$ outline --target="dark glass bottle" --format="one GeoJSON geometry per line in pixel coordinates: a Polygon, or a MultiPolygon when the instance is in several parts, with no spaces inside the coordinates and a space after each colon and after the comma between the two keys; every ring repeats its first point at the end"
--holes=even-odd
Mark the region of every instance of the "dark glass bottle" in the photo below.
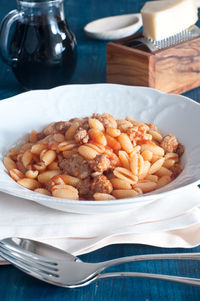
{"type": "Polygon", "coordinates": [[[50,88],[68,83],[74,71],[76,64],[76,42],[74,34],[70,30],[66,22],[64,15],[63,0],[42,1],[36,0],[34,2],[25,0],[27,1],[19,1],[18,5],[18,9],[13,16],[7,15],[3,21],[0,39],[0,43],[2,43],[2,39],[1,37],[3,33],[8,35],[9,27],[9,19],[11,23],[16,20],[16,26],[9,46],[7,45],[1,46],[1,54],[5,61],[10,64],[16,77],[23,87],[27,89],[45,89],[50,88]]]}

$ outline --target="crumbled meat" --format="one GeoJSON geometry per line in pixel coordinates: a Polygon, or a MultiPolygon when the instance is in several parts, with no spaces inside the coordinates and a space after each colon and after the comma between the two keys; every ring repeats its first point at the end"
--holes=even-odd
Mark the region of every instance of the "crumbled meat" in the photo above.
{"type": "Polygon", "coordinates": [[[121,163],[119,157],[110,149],[106,149],[106,151],[105,151],[107,156],[110,161],[110,169],[114,169],[116,167],[121,165],[121,163]]]}
{"type": "Polygon", "coordinates": [[[93,183],[91,185],[91,189],[95,194],[95,192],[106,193],[110,194],[112,192],[113,188],[111,183],[107,178],[107,177],[103,175],[99,175],[99,176],[94,178],[93,183]]]}
{"type": "Polygon", "coordinates": [[[180,158],[184,152],[184,146],[180,143],[179,142],[177,149],[176,148],[176,153],[177,153],[180,158]]]}
{"type": "Polygon", "coordinates": [[[81,128],[86,130],[88,131],[90,127],[89,124],[89,117],[86,117],[82,118],[75,118],[68,120],[73,123],[75,122],[79,123],[79,124],[81,128]]]}
{"type": "Polygon", "coordinates": [[[178,146],[178,141],[176,137],[170,134],[166,136],[165,136],[161,142],[160,146],[166,151],[164,152],[175,152],[178,146]]]}
{"type": "Polygon", "coordinates": [[[182,171],[183,168],[182,167],[180,164],[173,164],[175,165],[171,167],[170,170],[171,170],[173,174],[172,173],[172,177],[176,178],[182,171]]]}
{"type": "Polygon", "coordinates": [[[64,175],[59,175],[55,176],[49,180],[46,184],[46,189],[50,191],[51,193],[53,186],[58,185],[68,184],[67,183],[67,181],[64,175]]]}
{"type": "Polygon", "coordinates": [[[103,172],[107,170],[111,167],[111,163],[107,156],[105,155],[99,155],[94,158],[94,159],[89,161],[89,164],[91,168],[92,169],[97,172],[103,172]]]}
{"type": "Polygon", "coordinates": [[[92,116],[92,118],[96,118],[97,119],[103,124],[105,128],[109,127],[113,127],[115,128],[117,127],[117,123],[113,116],[109,114],[105,113],[101,114],[95,113],[92,116]]]}
{"type": "Polygon", "coordinates": [[[43,132],[45,136],[51,135],[57,133],[62,133],[64,134],[66,130],[70,127],[71,123],[67,121],[68,122],[62,121],[58,121],[60,122],[55,122],[51,123],[46,127],[44,128],[43,132]]]}
{"type": "Polygon", "coordinates": [[[117,120],[118,128],[121,132],[126,132],[128,129],[133,127],[133,125],[130,121],[124,120],[117,120]]]}
{"type": "Polygon", "coordinates": [[[90,187],[91,185],[91,180],[89,177],[85,179],[80,181],[77,185],[76,188],[78,189],[79,193],[80,196],[82,197],[86,197],[87,199],[91,199],[92,197],[93,192],[92,192],[90,187]]]}
{"type": "Polygon", "coordinates": [[[81,156],[77,154],[75,154],[70,157],[70,158],[62,160],[63,161],[59,162],[59,166],[63,172],[75,177],[77,177],[81,179],[84,179],[88,177],[91,173],[91,169],[88,163],[88,161],[81,156]]]}
{"type": "Polygon", "coordinates": [[[77,143],[82,144],[87,143],[89,140],[89,136],[86,130],[80,127],[80,129],[79,127],[74,136],[74,137],[77,143]]]}
{"type": "Polygon", "coordinates": [[[150,129],[151,130],[158,131],[158,127],[154,124],[150,123],[148,125],[150,129]]]}
{"type": "Polygon", "coordinates": [[[138,136],[138,126],[134,126],[129,128],[128,128],[126,132],[130,139],[134,146],[136,144],[135,141],[135,140],[138,136]]]}
{"type": "Polygon", "coordinates": [[[64,158],[62,154],[63,153],[58,153],[60,154],[57,154],[58,161],[59,167],[62,162],[64,158]]]}
{"type": "Polygon", "coordinates": [[[81,124],[81,128],[86,130],[87,132],[90,128],[89,123],[89,119],[90,118],[87,117],[83,118],[81,124]]]}
{"type": "Polygon", "coordinates": [[[81,118],[76,117],[71,119],[68,121],[72,123],[76,122],[81,123],[82,119],[82,118],[81,118]]]}

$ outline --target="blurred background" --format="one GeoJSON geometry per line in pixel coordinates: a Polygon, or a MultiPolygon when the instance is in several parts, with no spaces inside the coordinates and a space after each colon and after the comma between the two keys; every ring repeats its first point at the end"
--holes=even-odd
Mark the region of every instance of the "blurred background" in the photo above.
{"type": "MultiPolygon", "coordinates": [[[[104,82],[106,81],[106,42],[102,41],[93,40],[86,37],[83,31],[84,26],[93,20],[109,16],[139,12],[146,1],[142,0],[109,0],[105,1],[91,0],[65,0],[64,3],[66,19],[71,29],[76,35],[78,46],[78,60],[76,69],[70,83],[85,84],[104,82]]],[[[11,68],[0,60],[0,99],[1,99],[15,95],[23,91],[13,74],[11,68]]],[[[16,9],[17,5],[16,0],[1,0],[0,20],[1,22],[3,18],[10,10],[16,9]]]]}

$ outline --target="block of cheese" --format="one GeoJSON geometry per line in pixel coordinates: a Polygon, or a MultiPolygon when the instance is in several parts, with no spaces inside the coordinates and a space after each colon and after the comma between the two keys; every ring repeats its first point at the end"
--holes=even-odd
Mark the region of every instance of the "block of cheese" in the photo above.
{"type": "Polygon", "coordinates": [[[198,12],[197,7],[196,0],[163,0],[161,1],[152,1],[146,2],[141,11],[142,18],[143,22],[143,32],[144,36],[152,39],[157,41],[168,37],[178,33],[186,29],[190,26],[195,24],[198,19],[198,12]]]}

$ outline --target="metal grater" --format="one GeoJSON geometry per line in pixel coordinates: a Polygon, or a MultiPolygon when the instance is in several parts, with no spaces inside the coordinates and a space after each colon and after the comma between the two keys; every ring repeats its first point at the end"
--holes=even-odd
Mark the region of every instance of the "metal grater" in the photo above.
{"type": "Polygon", "coordinates": [[[157,41],[143,36],[143,37],[135,39],[136,42],[139,42],[144,45],[153,53],[159,50],[167,48],[180,43],[191,39],[196,37],[200,36],[200,28],[195,25],[194,25],[179,33],[164,39],[160,40],[157,41]]]}

